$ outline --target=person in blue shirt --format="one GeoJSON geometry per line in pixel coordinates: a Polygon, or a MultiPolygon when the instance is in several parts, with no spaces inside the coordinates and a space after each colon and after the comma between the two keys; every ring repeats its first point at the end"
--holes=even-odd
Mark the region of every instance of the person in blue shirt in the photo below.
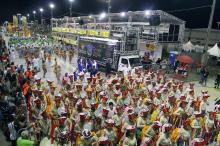
{"type": "Polygon", "coordinates": [[[82,64],[82,60],[80,58],[77,60],[78,68],[78,72],[82,72],[83,68],[82,64]]]}
{"type": "Polygon", "coordinates": [[[89,59],[87,59],[87,71],[90,72],[92,71],[92,61],[89,59]]]}
{"type": "Polygon", "coordinates": [[[92,69],[90,73],[90,77],[92,77],[96,76],[96,75],[98,71],[95,67],[93,64],[92,69]]]}
{"type": "Polygon", "coordinates": [[[78,80],[77,79],[77,75],[76,71],[73,73],[74,77],[74,81],[78,80]]]}
{"type": "Polygon", "coordinates": [[[84,71],[87,70],[87,63],[85,59],[83,59],[82,62],[82,67],[84,71]]]}

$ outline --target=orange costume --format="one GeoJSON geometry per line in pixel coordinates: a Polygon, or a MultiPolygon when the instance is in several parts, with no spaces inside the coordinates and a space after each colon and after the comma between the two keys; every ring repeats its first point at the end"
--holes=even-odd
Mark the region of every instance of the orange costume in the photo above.
{"type": "Polygon", "coordinates": [[[28,91],[30,90],[30,87],[26,82],[23,86],[23,92],[22,90],[24,97],[25,95],[27,102],[26,100],[27,105],[27,109],[29,114],[29,118],[30,120],[32,116],[31,109],[31,103],[30,105],[31,101],[31,95],[28,95],[28,91]]]}
{"type": "Polygon", "coordinates": [[[30,79],[34,76],[33,75],[32,71],[27,71],[26,70],[25,75],[28,79],[30,79]]]}

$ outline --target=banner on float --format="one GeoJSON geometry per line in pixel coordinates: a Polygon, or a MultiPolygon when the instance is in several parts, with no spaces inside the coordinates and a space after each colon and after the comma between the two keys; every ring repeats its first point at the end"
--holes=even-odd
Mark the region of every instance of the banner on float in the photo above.
{"type": "Polygon", "coordinates": [[[156,45],[154,44],[146,44],[146,46],[145,46],[147,50],[151,51],[155,51],[156,49],[156,45]]]}
{"type": "Polygon", "coordinates": [[[109,36],[109,32],[107,31],[102,31],[101,33],[100,31],[100,36],[106,38],[110,37],[109,36]]]}
{"type": "Polygon", "coordinates": [[[88,36],[97,36],[98,34],[98,32],[94,30],[89,30],[88,32],[88,36]]]}
{"type": "Polygon", "coordinates": [[[79,29],[67,28],[55,27],[51,29],[53,30],[51,31],[56,32],[63,32],[70,33],[78,35],[82,35],[86,36],[84,35],[91,36],[104,38],[108,38],[109,36],[109,31],[105,31],[89,30],[79,29]]]}

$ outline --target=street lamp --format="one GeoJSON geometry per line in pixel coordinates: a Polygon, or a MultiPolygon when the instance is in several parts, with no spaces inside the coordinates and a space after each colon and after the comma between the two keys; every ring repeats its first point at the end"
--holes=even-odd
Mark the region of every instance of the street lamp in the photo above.
{"type": "MultiPolygon", "coordinates": [[[[112,9],[112,5],[111,2],[112,0],[107,0],[106,2],[108,3],[108,25],[109,25],[109,32],[111,31],[111,25],[110,25],[110,22],[111,22],[111,17],[110,17],[111,9],[112,9]]],[[[109,33],[110,34],[110,33],[109,33]]]]}
{"type": "Polygon", "coordinates": [[[43,24],[43,10],[44,12],[43,8],[40,8],[39,10],[41,14],[41,24],[43,24]]]}
{"type": "Polygon", "coordinates": [[[27,21],[29,21],[30,14],[28,12],[27,17],[27,21]]]}
{"type": "Polygon", "coordinates": [[[76,0],[69,0],[70,4],[70,9],[69,7],[70,11],[70,17],[72,17],[72,3],[76,0]]]}
{"type": "Polygon", "coordinates": [[[21,21],[20,21],[22,16],[21,15],[20,13],[17,14],[18,22],[19,27],[21,25],[21,21]]]}
{"type": "Polygon", "coordinates": [[[51,2],[49,6],[51,10],[51,18],[53,18],[53,10],[55,7],[56,6],[52,3],[51,2]]]}
{"type": "Polygon", "coordinates": [[[19,35],[20,30],[21,26],[21,14],[19,13],[17,14],[18,22],[18,37],[19,35]]]}
{"type": "Polygon", "coordinates": [[[36,11],[35,10],[33,12],[34,20],[35,22],[35,20],[36,11]]]}
{"type": "Polygon", "coordinates": [[[41,8],[39,9],[41,13],[44,11],[43,8],[41,8]]]}

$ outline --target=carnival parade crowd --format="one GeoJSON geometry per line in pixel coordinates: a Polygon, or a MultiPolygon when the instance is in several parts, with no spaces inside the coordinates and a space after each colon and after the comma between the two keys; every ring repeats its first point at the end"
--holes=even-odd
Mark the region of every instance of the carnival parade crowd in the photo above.
{"type": "MultiPolygon", "coordinates": [[[[57,85],[54,81],[42,79],[46,76],[38,77],[36,68],[29,68],[34,61],[27,61],[26,67],[18,66],[7,57],[0,60],[8,59],[1,70],[1,101],[5,100],[4,97],[9,95],[15,97],[15,109],[9,116],[8,122],[9,136],[13,145],[20,146],[22,138],[30,145],[40,145],[45,146],[54,145],[99,146],[180,146],[203,146],[211,144],[216,145],[220,145],[220,105],[216,105],[213,111],[208,109],[209,104],[215,103],[208,103],[209,94],[208,91],[202,91],[197,96],[195,93],[195,87],[193,83],[185,83],[175,79],[169,78],[159,69],[155,72],[151,70],[137,69],[133,73],[129,72],[126,76],[120,73],[109,74],[106,78],[101,72],[96,70],[88,75],[78,64],[78,71],[73,73],[67,73],[62,77],[57,77],[62,80],[57,85]],[[24,128],[21,134],[17,131],[24,128]],[[19,139],[17,135],[22,135],[19,139]]],[[[7,48],[2,46],[1,55],[5,55],[7,48]]],[[[47,61],[51,57],[42,55],[42,60],[47,61]]],[[[63,70],[55,63],[54,68],[58,67],[59,73],[63,70]]],[[[47,70],[47,67],[42,64],[41,69],[47,70]]],[[[57,46],[54,53],[60,52],[57,46]]],[[[70,55],[74,56],[74,51],[70,55]]]]}

